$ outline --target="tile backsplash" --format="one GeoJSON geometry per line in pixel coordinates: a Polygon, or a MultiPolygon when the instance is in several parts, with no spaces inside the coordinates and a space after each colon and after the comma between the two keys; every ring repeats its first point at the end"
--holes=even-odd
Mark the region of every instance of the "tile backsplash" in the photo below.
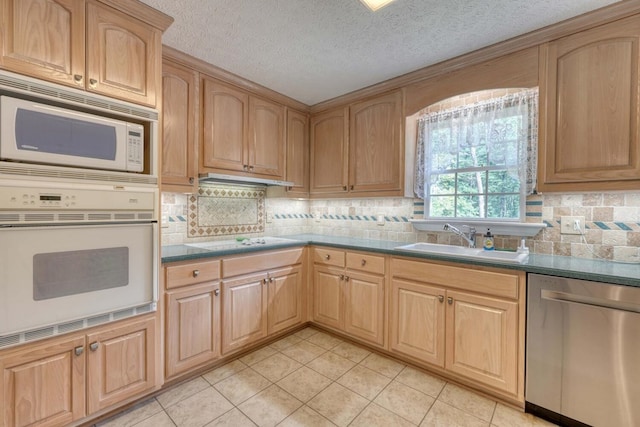
{"type": "MultiPolygon", "coordinates": [[[[420,241],[439,243],[462,244],[459,238],[451,233],[439,232],[416,232],[408,219],[422,217],[422,201],[409,198],[393,198],[302,200],[265,196],[264,201],[264,231],[239,230],[222,235],[192,235],[188,233],[189,211],[189,195],[174,193],[162,193],[162,244],[177,244],[209,240],[228,239],[238,235],[253,237],[309,233],[370,239],[379,239],[410,243],[420,241]],[[383,226],[378,224],[379,216],[384,216],[383,226]]],[[[535,195],[528,198],[526,205],[526,222],[546,222],[547,228],[526,241],[532,253],[564,255],[585,258],[600,258],[628,262],[640,262],[640,192],[623,193],[588,193],[535,195]],[[585,216],[586,227],[585,236],[560,234],[560,216],[585,216]]],[[[232,204],[220,204],[215,207],[219,218],[242,218],[242,205],[232,204]]],[[[495,236],[496,247],[502,249],[515,249],[519,242],[518,236],[495,236]]]]}

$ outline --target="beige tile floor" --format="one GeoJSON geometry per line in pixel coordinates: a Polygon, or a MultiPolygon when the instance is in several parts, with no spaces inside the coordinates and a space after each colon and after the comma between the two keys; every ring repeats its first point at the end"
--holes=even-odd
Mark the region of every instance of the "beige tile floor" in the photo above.
{"type": "Polygon", "coordinates": [[[307,328],[175,387],[97,425],[101,427],[128,426],[144,427],[285,426],[440,426],[473,427],[552,426],[545,421],[518,411],[394,360],[374,353],[312,328],[307,328]]]}

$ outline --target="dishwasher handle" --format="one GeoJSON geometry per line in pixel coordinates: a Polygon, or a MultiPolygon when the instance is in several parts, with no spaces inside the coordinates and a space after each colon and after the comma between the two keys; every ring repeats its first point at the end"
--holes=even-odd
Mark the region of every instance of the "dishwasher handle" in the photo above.
{"type": "Polygon", "coordinates": [[[628,303],[623,301],[617,301],[609,299],[593,297],[550,290],[546,289],[541,289],[541,296],[542,299],[564,303],[572,303],[600,308],[604,308],[627,312],[640,313],[640,305],[632,303],[628,303]]]}

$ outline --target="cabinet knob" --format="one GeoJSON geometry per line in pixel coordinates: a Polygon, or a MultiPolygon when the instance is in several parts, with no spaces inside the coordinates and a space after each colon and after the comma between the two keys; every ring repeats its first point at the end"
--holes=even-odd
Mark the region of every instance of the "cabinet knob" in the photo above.
{"type": "Polygon", "coordinates": [[[217,296],[219,296],[220,292],[220,291],[219,289],[215,289],[214,291],[214,295],[217,296]]]}
{"type": "Polygon", "coordinates": [[[196,269],[197,270],[193,270],[192,274],[194,278],[199,276],[200,272],[200,271],[196,269]]]}
{"type": "Polygon", "coordinates": [[[444,300],[444,296],[442,295],[438,295],[438,299],[441,304],[444,300]]]}
{"type": "Polygon", "coordinates": [[[447,299],[448,304],[451,305],[453,304],[453,298],[449,297],[447,299]]]}
{"type": "Polygon", "coordinates": [[[94,342],[90,344],[90,349],[91,351],[95,351],[99,348],[99,344],[98,342],[94,342]]]}
{"type": "Polygon", "coordinates": [[[340,275],[339,278],[340,280],[344,280],[345,278],[345,276],[344,275],[340,275]]]}
{"type": "Polygon", "coordinates": [[[326,259],[324,260],[330,260],[330,254],[326,254],[324,258],[326,259]]]}
{"type": "Polygon", "coordinates": [[[266,278],[265,277],[262,281],[264,285],[265,283],[265,286],[268,282],[268,279],[266,278]]]}
{"type": "Polygon", "coordinates": [[[98,83],[96,79],[91,79],[89,80],[90,86],[91,88],[95,88],[97,87],[97,83],[98,83]]]}
{"type": "Polygon", "coordinates": [[[349,276],[345,276],[345,280],[347,283],[350,279],[350,277],[349,276]]]}
{"type": "Polygon", "coordinates": [[[243,170],[246,170],[244,171],[248,170],[249,166],[245,164],[244,166],[243,164],[243,170]]]}
{"type": "Polygon", "coordinates": [[[361,264],[361,266],[365,266],[367,261],[365,260],[367,259],[362,259],[361,264]]]}
{"type": "Polygon", "coordinates": [[[343,191],[347,191],[347,186],[345,186],[347,185],[343,186],[343,191]]]}
{"type": "Polygon", "coordinates": [[[352,192],[354,189],[354,185],[350,185],[350,187],[349,187],[352,192]]]}
{"type": "Polygon", "coordinates": [[[75,347],[74,350],[75,355],[78,356],[82,355],[84,351],[84,347],[82,346],[77,346],[79,347],[75,347]]]}
{"type": "Polygon", "coordinates": [[[75,83],[78,84],[82,84],[83,80],[83,76],[78,74],[75,74],[73,77],[75,83]]]}
{"type": "Polygon", "coordinates": [[[195,180],[194,177],[189,177],[189,184],[193,184],[195,180]]]}
{"type": "Polygon", "coordinates": [[[274,278],[272,277],[270,277],[269,280],[270,283],[274,282],[274,278]]]}
{"type": "Polygon", "coordinates": [[[254,170],[254,166],[252,165],[250,165],[249,168],[250,171],[253,171],[254,170]]]}

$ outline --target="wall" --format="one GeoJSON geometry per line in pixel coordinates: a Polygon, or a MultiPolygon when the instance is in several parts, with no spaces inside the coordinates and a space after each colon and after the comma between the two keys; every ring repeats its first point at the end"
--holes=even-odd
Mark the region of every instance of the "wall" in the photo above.
{"type": "MultiPolygon", "coordinates": [[[[526,242],[532,253],[561,255],[588,258],[601,257],[605,259],[628,262],[640,262],[640,192],[624,193],[587,193],[534,195],[527,199],[527,222],[546,222],[547,228],[526,242]],[[565,215],[584,216],[586,224],[585,237],[574,235],[561,235],[559,231],[560,217],[565,215]]],[[[267,216],[264,233],[252,234],[247,236],[273,236],[310,233],[368,239],[378,239],[409,243],[419,241],[462,245],[461,239],[450,233],[415,232],[408,219],[422,217],[422,201],[406,198],[348,199],[324,200],[294,200],[268,196],[265,201],[267,216]],[[377,225],[376,216],[384,214],[386,218],[384,225],[377,225]]],[[[187,238],[188,195],[173,193],[162,193],[162,244],[177,244],[208,240],[224,240],[234,238],[229,235],[224,236],[187,238]]],[[[496,247],[500,249],[515,249],[519,241],[518,236],[496,236],[496,247]]]]}

